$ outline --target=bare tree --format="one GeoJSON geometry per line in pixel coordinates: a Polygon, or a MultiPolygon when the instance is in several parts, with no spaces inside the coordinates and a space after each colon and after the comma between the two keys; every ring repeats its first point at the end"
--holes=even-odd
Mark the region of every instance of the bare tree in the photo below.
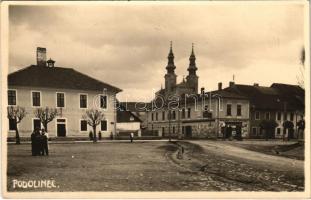
{"type": "Polygon", "coordinates": [[[95,109],[90,109],[86,111],[85,115],[82,116],[83,119],[87,121],[87,124],[93,128],[93,142],[95,142],[97,141],[96,132],[96,128],[101,122],[105,117],[103,112],[99,110],[95,109]]]}
{"type": "Polygon", "coordinates": [[[60,112],[55,108],[51,108],[47,107],[45,108],[38,108],[34,111],[34,115],[38,118],[39,118],[41,122],[44,127],[46,132],[48,132],[48,123],[50,123],[60,112]]]}
{"type": "Polygon", "coordinates": [[[302,88],[304,88],[304,82],[305,66],[305,49],[304,46],[301,50],[300,55],[300,60],[301,66],[299,68],[299,74],[297,75],[297,79],[298,85],[302,88]]]}
{"type": "Polygon", "coordinates": [[[14,124],[14,126],[16,133],[16,144],[20,144],[20,138],[18,129],[17,124],[21,122],[24,117],[25,117],[27,113],[26,114],[25,108],[17,106],[18,107],[12,106],[8,106],[8,114],[7,116],[10,121],[11,119],[14,124]]]}

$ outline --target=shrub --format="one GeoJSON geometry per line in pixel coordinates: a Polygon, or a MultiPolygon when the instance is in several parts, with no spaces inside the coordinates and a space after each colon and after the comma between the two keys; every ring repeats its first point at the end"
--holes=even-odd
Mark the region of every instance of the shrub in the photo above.
{"type": "Polygon", "coordinates": [[[294,126],[293,122],[289,121],[285,121],[284,123],[283,121],[283,127],[286,129],[293,129],[294,127],[294,126]]]}

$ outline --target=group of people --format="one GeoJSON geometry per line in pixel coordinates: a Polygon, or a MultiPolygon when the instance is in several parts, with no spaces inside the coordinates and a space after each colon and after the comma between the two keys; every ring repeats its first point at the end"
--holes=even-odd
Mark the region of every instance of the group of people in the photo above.
{"type": "Polygon", "coordinates": [[[48,148],[48,135],[44,129],[42,129],[38,128],[34,130],[34,131],[31,135],[31,142],[32,152],[32,156],[49,155],[48,148]]]}

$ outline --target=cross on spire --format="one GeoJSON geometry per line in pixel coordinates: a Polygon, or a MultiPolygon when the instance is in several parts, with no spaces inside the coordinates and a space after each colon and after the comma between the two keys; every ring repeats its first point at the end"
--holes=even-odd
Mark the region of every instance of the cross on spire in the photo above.
{"type": "Polygon", "coordinates": [[[176,68],[174,64],[174,56],[172,48],[172,41],[170,41],[170,49],[167,59],[168,57],[168,64],[166,68],[167,69],[169,73],[174,73],[174,69],[176,68]]]}

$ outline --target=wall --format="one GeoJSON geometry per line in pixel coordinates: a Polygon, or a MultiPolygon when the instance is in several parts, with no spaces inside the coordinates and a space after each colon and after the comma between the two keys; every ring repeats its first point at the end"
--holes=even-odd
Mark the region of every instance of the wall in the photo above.
{"type": "Polygon", "coordinates": [[[140,130],[140,122],[122,122],[121,124],[119,121],[116,125],[117,131],[122,131],[131,130],[135,131],[136,130],[140,130]]]}
{"type": "MultiPolygon", "coordinates": [[[[82,117],[86,110],[80,108],[80,93],[87,94],[88,96],[88,109],[96,107],[96,105],[98,109],[99,103],[99,98],[95,97],[102,92],[96,91],[85,91],[62,89],[40,88],[14,87],[9,87],[9,89],[17,89],[17,105],[26,108],[27,115],[21,122],[18,126],[20,133],[21,137],[30,137],[33,128],[33,124],[34,112],[36,108],[32,107],[31,91],[41,91],[41,107],[46,107],[46,106],[54,108],[56,107],[56,92],[65,92],[65,106],[62,110],[62,116],[58,116],[57,118],[62,118],[66,119],[66,131],[68,137],[81,136],[88,137],[89,131],[93,129],[89,125],[86,131],[80,132],[80,121],[82,117]]],[[[114,123],[115,119],[114,100],[115,94],[110,91],[107,91],[108,101],[108,105],[106,110],[103,110],[107,121],[107,131],[102,131],[102,137],[109,137],[111,132],[114,132],[114,125],[110,122],[114,123]]],[[[48,132],[50,137],[57,137],[56,128],[56,119],[48,124],[48,132]]],[[[8,131],[10,137],[15,137],[15,131],[8,131]]],[[[100,124],[97,128],[97,132],[100,130],[100,124]]]]}
{"type": "MultiPolygon", "coordinates": [[[[182,113],[181,109],[176,111],[176,119],[168,121],[168,109],[166,108],[149,112],[147,113],[148,125],[148,130],[158,130],[161,136],[163,133],[163,127],[166,134],[168,132],[170,126],[171,128],[171,136],[178,136],[178,131],[180,134],[182,130],[182,126],[192,126],[193,137],[200,138],[204,138],[215,137],[217,130],[217,121],[230,122],[241,122],[243,127],[242,130],[243,137],[248,137],[249,129],[249,101],[244,99],[227,99],[225,98],[221,100],[220,106],[220,110],[221,111],[217,112],[218,99],[207,100],[203,102],[198,102],[195,104],[187,104],[186,107],[185,118],[182,118],[182,113]],[[207,120],[203,116],[203,111],[207,104],[212,114],[212,120],[207,120]],[[226,112],[227,104],[233,105],[231,111],[232,115],[227,117],[226,112]],[[237,108],[238,103],[242,106],[241,112],[241,116],[237,116],[237,108]],[[186,108],[191,108],[190,113],[190,118],[188,118],[188,109],[186,108]],[[162,114],[163,111],[165,111],[165,118],[163,121],[162,114]],[[173,132],[171,127],[175,127],[175,135],[173,132]],[[152,120],[152,113],[154,113],[154,120],[152,120]],[[158,113],[158,120],[156,120],[156,113],[158,113]]],[[[220,131],[220,127],[218,130],[220,131]]]]}
{"type": "MultiPolygon", "coordinates": [[[[283,138],[283,124],[286,120],[285,121],[285,116],[284,111],[268,111],[259,110],[255,110],[251,112],[250,130],[250,134],[252,138],[263,138],[264,136],[261,132],[260,134],[260,129],[259,125],[262,120],[266,119],[264,115],[268,112],[270,113],[270,119],[275,121],[275,122],[279,125],[275,128],[274,133],[275,138],[283,138]],[[253,127],[257,128],[257,134],[255,135],[253,134],[252,129],[253,127]],[[277,118],[277,114],[278,112],[281,113],[281,120],[278,120],[277,118]],[[258,119],[255,118],[255,113],[258,112],[259,112],[260,118],[258,119]],[[277,133],[277,128],[280,128],[280,134],[277,133]]],[[[287,111],[287,120],[290,121],[290,116],[292,112],[294,115],[294,120],[292,121],[294,125],[295,132],[297,127],[296,120],[297,122],[302,119],[301,115],[303,115],[301,113],[293,111],[287,111]]]]}

